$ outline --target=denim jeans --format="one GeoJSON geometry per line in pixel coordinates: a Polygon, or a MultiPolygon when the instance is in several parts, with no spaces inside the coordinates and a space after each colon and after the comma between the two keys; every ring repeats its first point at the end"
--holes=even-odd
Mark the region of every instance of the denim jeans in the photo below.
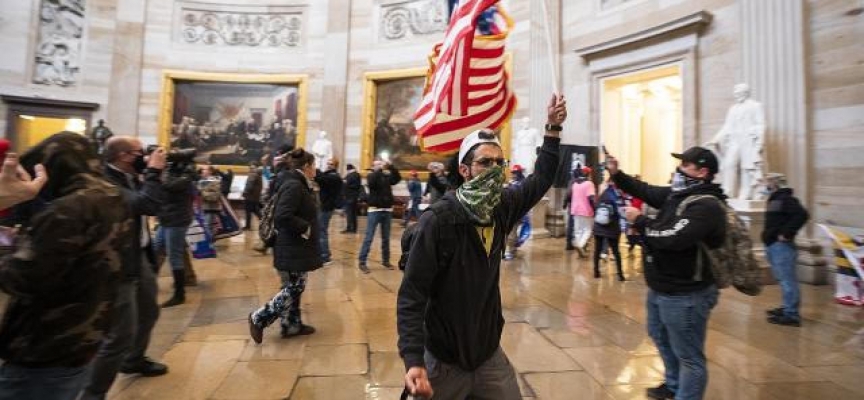
{"type": "Polygon", "coordinates": [[[77,398],[87,379],[87,367],[30,368],[9,364],[3,364],[0,368],[0,400],[73,400],[77,398]]]}
{"type": "Polygon", "coordinates": [[[779,282],[781,288],[782,294],[784,314],[788,317],[796,319],[800,319],[799,311],[800,299],[799,283],[797,277],[797,250],[794,244],[790,242],[780,242],[778,241],[767,247],[766,251],[766,255],[774,275],[779,282]]]}
{"type": "Polygon", "coordinates": [[[718,301],[719,292],[716,286],[712,286],[695,292],[671,295],[660,293],[649,289],[647,297],[647,324],[648,332],[657,347],[665,367],[665,382],[668,388],[675,393],[675,400],[695,400],[702,399],[707,385],[708,373],[704,349],[708,319],[711,311],[718,301]]]}
{"type": "Polygon", "coordinates": [[[381,249],[383,262],[388,264],[390,257],[390,250],[389,246],[392,217],[392,212],[386,211],[377,211],[368,213],[367,218],[367,227],[359,258],[360,264],[366,264],[377,225],[381,224],[381,233],[382,245],[381,249]]]}
{"type": "Polygon", "coordinates": [[[160,226],[157,230],[154,242],[154,249],[158,254],[164,251],[167,256],[171,269],[176,271],[185,269],[184,261],[187,250],[186,236],[188,227],[166,227],[160,226]]]}
{"type": "Polygon", "coordinates": [[[320,211],[318,215],[319,221],[319,240],[321,253],[321,257],[325,262],[331,260],[331,254],[329,246],[329,236],[328,234],[330,222],[334,211],[320,211]]]}
{"type": "Polygon", "coordinates": [[[426,349],[424,357],[429,379],[434,391],[434,399],[479,399],[522,400],[515,371],[513,367],[503,350],[499,348],[492,356],[474,371],[465,371],[457,366],[444,363],[440,361],[430,352],[426,349]]]}
{"type": "Polygon", "coordinates": [[[406,209],[404,217],[404,223],[406,224],[411,221],[411,217],[415,217],[419,219],[420,215],[420,203],[422,202],[422,198],[412,198],[410,201],[410,207],[406,209]]]}

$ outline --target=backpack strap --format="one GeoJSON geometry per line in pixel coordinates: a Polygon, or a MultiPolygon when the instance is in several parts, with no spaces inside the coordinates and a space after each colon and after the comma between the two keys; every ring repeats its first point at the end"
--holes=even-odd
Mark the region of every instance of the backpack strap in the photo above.
{"type": "MultiPolygon", "coordinates": [[[[703,254],[707,254],[707,246],[701,241],[697,243],[697,263],[696,270],[693,277],[694,281],[700,282],[704,279],[703,275],[704,267],[704,259],[703,254]]],[[[713,199],[719,203],[721,207],[725,209],[722,201],[718,197],[711,195],[691,195],[686,198],[679,204],[676,210],[676,216],[680,216],[689,205],[697,201],[708,198],[713,199]]]]}

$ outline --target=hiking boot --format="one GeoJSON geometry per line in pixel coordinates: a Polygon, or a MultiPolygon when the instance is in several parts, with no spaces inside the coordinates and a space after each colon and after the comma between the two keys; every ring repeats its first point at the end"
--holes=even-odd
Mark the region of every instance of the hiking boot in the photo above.
{"type": "Polygon", "coordinates": [[[121,367],[120,372],[127,374],[139,374],[145,377],[153,377],[167,374],[168,368],[166,365],[152,360],[146,357],[142,361],[130,366],[125,366],[121,367]]]}
{"type": "Polygon", "coordinates": [[[777,308],[766,310],[766,314],[769,316],[777,316],[777,317],[785,315],[784,311],[784,307],[777,307],[777,308]]]}
{"type": "Polygon", "coordinates": [[[161,308],[168,308],[184,304],[185,302],[185,295],[179,295],[175,293],[170,299],[165,302],[161,304],[161,308]]]}
{"type": "Polygon", "coordinates": [[[253,322],[252,313],[248,314],[248,322],[250,335],[256,344],[260,344],[263,340],[263,329],[253,322]]]}
{"type": "Polygon", "coordinates": [[[801,325],[800,319],[791,317],[784,315],[780,316],[769,316],[767,320],[770,323],[780,325],[789,326],[800,327],[801,325]]]}
{"type": "Polygon", "coordinates": [[[310,335],[316,332],[315,328],[311,326],[303,324],[298,325],[282,326],[281,337],[284,338],[289,338],[295,336],[299,336],[310,335]]]}
{"type": "Polygon", "coordinates": [[[659,386],[654,388],[646,388],[646,395],[648,398],[661,400],[674,399],[675,393],[668,389],[667,385],[664,383],[659,386]]]}

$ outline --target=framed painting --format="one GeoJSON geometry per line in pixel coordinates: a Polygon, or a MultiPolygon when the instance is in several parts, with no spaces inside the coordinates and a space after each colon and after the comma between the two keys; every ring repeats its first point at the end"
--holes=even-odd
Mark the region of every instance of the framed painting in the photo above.
{"type": "MultiPolygon", "coordinates": [[[[428,174],[427,165],[434,161],[445,163],[454,152],[446,153],[423,152],[420,146],[420,140],[414,126],[414,114],[420,104],[425,83],[427,68],[417,68],[380,72],[365,73],[364,120],[361,157],[361,169],[365,171],[371,168],[375,159],[388,159],[404,175],[411,170],[416,170],[425,178],[428,174]]],[[[499,131],[499,137],[505,154],[510,154],[510,125],[508,121],[499,131]]]]}
{"type": "Polygon", "coordinates": [[[306,123],[306,103],[307,77],[303,75],[260,75],[205,73],[178,71],[166,71],[164,75],[160,119],[160,144],[172,148],[195,148],[200,156],[206,156],[211,164],[221,168],[244,172],[250,163],[260,161],[261,157],[285,145],[303,146],[305,141],[306,123]]]}

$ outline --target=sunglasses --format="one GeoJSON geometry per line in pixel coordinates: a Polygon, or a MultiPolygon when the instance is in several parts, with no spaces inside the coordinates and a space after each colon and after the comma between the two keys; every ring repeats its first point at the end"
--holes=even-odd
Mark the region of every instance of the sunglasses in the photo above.
{"type": "Polygon", "coordinates": [[[476,164],[480,166],[485,168],[489,168],[495,165],[505,167],[509,165],[509,161],[504,158],[483,158],[472,161],[472,164],[476,164]]]}

